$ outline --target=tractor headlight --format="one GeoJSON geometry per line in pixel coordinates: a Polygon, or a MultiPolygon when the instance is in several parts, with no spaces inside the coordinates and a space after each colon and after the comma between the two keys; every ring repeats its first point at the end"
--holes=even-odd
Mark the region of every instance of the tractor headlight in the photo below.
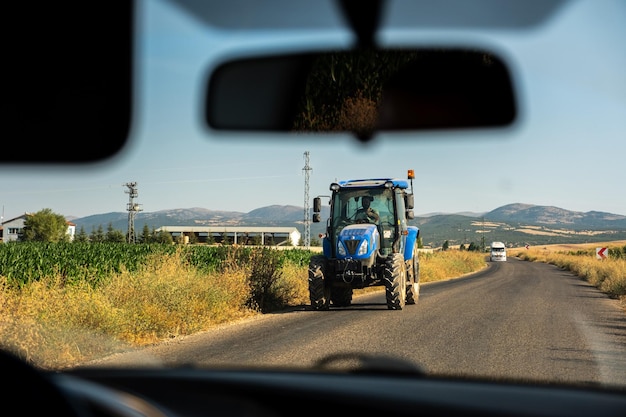
{"type": "Polygon", "coordinates": [[[357,254],[359,255],[363,255],[367,253],[368,251],[368,241],[367,239],[363,239],[362,242],[359,247],[357,254]]]}
{"type": "Polygon", "coordinates": [[[337,245],[337,251],[339,256],[345,256],[347,255],[346,250],[342,242],[338,240],[337,245]]]}

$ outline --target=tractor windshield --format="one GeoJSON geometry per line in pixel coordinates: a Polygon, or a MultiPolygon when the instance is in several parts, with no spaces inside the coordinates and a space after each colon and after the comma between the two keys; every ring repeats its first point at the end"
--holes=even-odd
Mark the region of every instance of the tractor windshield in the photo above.
{"type": "Polygon", "coordinates": [[[393,240],[395,230],[394,201],[394,194],[392,189],[379,188],[375,189],[360,189],[340,190],[334,194],[333,199],[331,218],[331,226],[333,230],[333,235],[336,237],[345,226],[353,224],[366,223],[377,225],[381,236],[384,240],[389,242],[393,240]]]}

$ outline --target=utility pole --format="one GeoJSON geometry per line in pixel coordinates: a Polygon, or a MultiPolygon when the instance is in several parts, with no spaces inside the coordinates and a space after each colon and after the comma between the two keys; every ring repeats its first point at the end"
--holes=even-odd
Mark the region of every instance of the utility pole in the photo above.
{"type": "Polygon", "coordinates": [[[484,252],[485,252],[485,219],[483,215],[482,220],[482,227],[481,246],[481,251],[484,252]]]}
{"type": "Polygon", "coordinates": [[[129,182],[129,183],[121,184],[129,189],[124,191],[129,195],[129,201],[127,204],[128,218],[127,243],[135,243],[135,237],[134,219],[137,212],[142,211],[141,205],[134,202],[134,199],[138,197],[137,182],[129,182]]]}
{"type": "Polygon", "coordinates": [[[310,172],[312,169],[309,165],[309,151],[304,151],[305,165],[303,169],[305,175],[305,182],[304,205],[304,245],[306,249],[310,249],[310,225],[311,221],[310,216],[310,209],[309,186],[310,172]]]}

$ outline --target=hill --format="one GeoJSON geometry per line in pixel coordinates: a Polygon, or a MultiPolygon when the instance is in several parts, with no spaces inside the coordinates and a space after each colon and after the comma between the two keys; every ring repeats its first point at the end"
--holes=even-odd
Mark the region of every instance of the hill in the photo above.
{"type": "MultiPolygon", "coordinates": [[[[482,215],[467,212],[462,214],[431,214],[418,216],[409,222],[420,227],[421,238],[425,246],[439,247],[447,240],[450,245],[468,244],[472,243],[486,245],[495,240],[503,241],[510,247],[533,245],[586,243],[626,239],[626,216],[596,211],[583,213],[550,206],[542,206],[515,203],[499,207],[482,215]]],[[[290,205],[272,205],[253,210],[248,213],[210,210],[205,208],[181,208],[148,213],[140,212],[135,215],[135,229],[139,234],[145,225],[151,230],[163,226],[191,225],[204,226],[278,226],[297,227],[302,233],[304,229],[304,208],[290,205]]],[[[72,219],[78,229],[83,228],[87,234],[101,226],[105,231],[110,224],[114,228],[125,232],[128,227],[128,212],[113,212],[72,219]]],[[[311,223],[311,236],[315,238],[325,231],[325,222],[320,223],[311,223]]],[[[323,207],[322,219],[326,219],[330,213],[328,207],[323,207]]]]}
{"type": "Polygon", "coordinates": [[[596,211],[585,212],[587,213],[566,210],[561,208],[550,206],[536,206],[525,204],[510,204],[498,208],[487,213],[485,217],[491,220],[498,220],[510,222],[551,225],[556,226],[566,226],[576,230],[604,228],[613,228],[617,227],[626,228],[626,216],[596,211]]]}

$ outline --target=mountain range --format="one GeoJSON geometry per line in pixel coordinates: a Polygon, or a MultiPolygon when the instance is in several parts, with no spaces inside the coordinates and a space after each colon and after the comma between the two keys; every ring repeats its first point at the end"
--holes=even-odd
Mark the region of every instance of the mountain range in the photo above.
{"type": "MultiPolygon", "coordinates": [[[[598,211],[582,212],[572,211],[556,207],[516,203],[502,206],[485,213],[433,213],[418,215],[409,223],[419,227],[424,246],[439,247],[447,240],[449,245],[490,242],[495,240],[504,241],[510,246],[537,245],[543,244],[601,242],[626,239],[626,216],[598,211]]],[[[289,226],[304,231],[304,208],[290,205],[271,205],[253,210],[247,213],[234,211],[219,211],[202,208],[184,208],[136,213],[134,219],[135,230],[139,235],[145,226],[151,230],[164,226],[192,225],[197,226],[289,226]]],[[[128,228],[128,212],[111,212],[70,219],[77,225],[77,231],[82,229],[88,234],[101,227],[105,231],[109,226],[125,232],[128,228]]],[[[312,239],[324,232],[325,223],[310,223],[312,239]]],[[[327,218],[329,213],[328,207],[323,207],[322,218],[327,218]]]]}

